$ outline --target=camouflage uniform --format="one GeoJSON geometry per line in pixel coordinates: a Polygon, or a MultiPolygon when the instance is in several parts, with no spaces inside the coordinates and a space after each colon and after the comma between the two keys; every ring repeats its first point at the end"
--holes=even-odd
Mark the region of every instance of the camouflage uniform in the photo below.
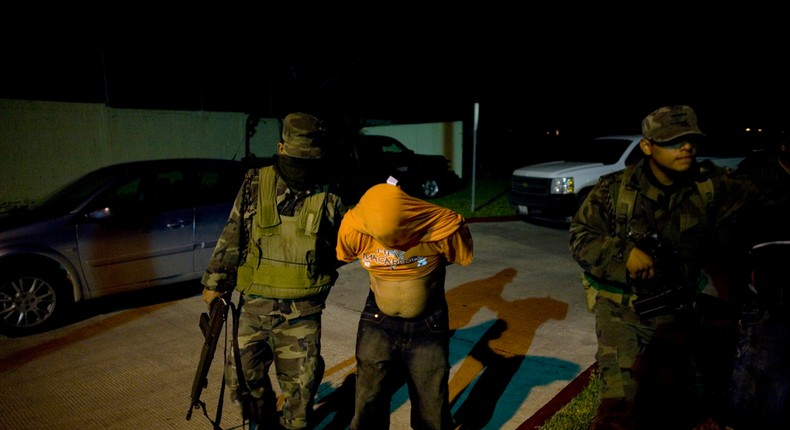
{"type": "Polygon", "coordinates": [[[658,187],[645,158],[622,171],[603,176],[580,207],[570,225],[570,249],[574,258],[584,270],[583,284],[588,296],[588,307],[595,313],[598,342],[597,360],[601,377],[598,412],[592,428],[630,429],[635,428],[691,428],[696,419],[695,370],[693,356],[692,315],[687,318],[672,314],[640,319],[632,306],[637,297],[628,276],[626,262],[637,241],[655,234],[676,251],[681,262],[681,282],[691,290],[700,286],[702,266],[708,247],[725,238],[715,233],[744,203],[748,184],[728,178],[728,172],[709,163],[692,166],[685,180],[668,187],[658,187]],[[618,219],[618,197],[625,186],[637,191],[630,220],[618,219]],[[695,181],[701,181],[712,180],[713,200],[704,197],[695,181]],[[686,417],[691,425],[677,426],[686,417]],[[669,374],[675,375],[675,382],[663,377],[669,374]],[[669,424],[664,418],[677,421],[669,424]],[[652,368],[664,373],[652,373],[652,368]]]}
{"type": "MultiPolygon", "coordinates": [[[[317,235],[315,258],[319,263],[317,276],[330,276],[332,284],[337,277],[337,262],[334,252],[340,221],[346,210],[338,195],[316,187],[299,193],[289,188],[279,171],[275,169],[274,194],[260,193],[261,177],[269,173],[273,166],[248,171],[202,281],[207,290],[223,290],[235,289],[241,294],[238,336],[241,363],[245,382],[255,402],[254,412],[249,412],[243,404],[245,418],[266,428],[274,423],[276,400],[268,374],[271,364],[275,365],[278,382],[284,398],[280,423],[286,429],[306,428],[316,392],[323,376],[323,361],[320,354],[321,314],[331,285],[309,296],[294,298],[293,292],[277,298],[276,288],[266,288],[267,295],[255,294],[262,290],[239,283],[238,270],[253,252],[251,247],[258,246],[253,239],[254,222],[260,223],[259,207],[266,208],[275,205],[281,218],[298,216],[309,195],[324,193],[325,202],[317,235]],[[269,202],[259,202],[259,196],[264,199],[269,202]]],[[[233,401],[241,402],[235,357],[231,353],[226,369],[226,379],[233,401]]],[[[253,266],[263,271],[282,263],[262,258],[253,266]]],[[[261,240],[282,241],[284,248],[289,238],[272,235],[261,240]]],[[[313,276],[305,276],[303,288],[310,288],[313,276]]],[[[283,135],[285,140],[288,129],[287,123],[283,135]]]]}
{"type": "Polygon", "coordinates": [[[727,398],[728,424],[736,428],[787,428],[790,423],[790,305],[788,291],[790,279],[786,265],[790,258],[790,171],[782,165],[790,163],[790,142],[780,140],[763,152],[747,157],[738,167],[735,174],[753,180],[760,191],[759,201],[738,222],[738,246],[727,266],[731,270],[741,293],[736,298],[742,302],[735,358],[727,398]]]}

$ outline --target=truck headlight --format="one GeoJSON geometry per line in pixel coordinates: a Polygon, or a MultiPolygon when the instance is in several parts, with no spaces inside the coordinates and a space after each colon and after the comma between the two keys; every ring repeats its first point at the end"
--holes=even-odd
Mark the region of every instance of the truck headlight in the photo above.
{"type": "Polygon", "coordinates": [[[572,177],[565,177],[561,178],[553,178],[551,182],[551,186],[550,191],[551,194],[570,194],[574,193],[574,182],[572,177]]]}

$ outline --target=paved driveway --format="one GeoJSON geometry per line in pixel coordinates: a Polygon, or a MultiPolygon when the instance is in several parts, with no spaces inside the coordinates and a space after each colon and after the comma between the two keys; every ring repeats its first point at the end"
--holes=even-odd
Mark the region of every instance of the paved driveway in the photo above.
{"type": "MultiPolygon", "coordinates": [[[[469,267],[449,266],[446,287],[454,336],[451,342],[451,394],[454,416],[472,428],[515,429],[595,361],[594,318],[586,310],[578,279],[579,269],[567,251],[568,235],[565,229],[514,221],[471,223],[476,259],[469,267]]],[[[0,429],[211,429],[211,425],[198,409],[186,422],[191,385],[203,341],[196,321],[205,307],[199,296],[200,286],[193,283],[86,304],[74,323],[50,332],[22,338],[0,338],[0,429]]],[[[318,396],[317,413],[322,419],[318,429],[346,429],[352,411],[354,348],[357,319],[367,293],[366,274],[357,262],[341,267],[339,280],[330,295],[324,316],[323,349],[327,370],[318,396]]],[[[221,380],[222,349],[220,345],[203,397],[210,415],[214,419],[221,380]]],[[[392,429],[408,429],[409,401],[403,389],[392,399],[392,429]]],[[[239,413],[229,402],[227,392],[221,427],[242,428],[239,413]]]]}

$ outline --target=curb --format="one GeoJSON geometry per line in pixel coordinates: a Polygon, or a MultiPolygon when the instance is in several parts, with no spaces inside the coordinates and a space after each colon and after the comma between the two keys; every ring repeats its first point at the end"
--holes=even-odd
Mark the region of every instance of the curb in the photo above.
{"type": "Polygon", "coordinates": [[[539,429],[561,409],[580,393],[584,388],[588,386],[592,372],[597,369],[597,362],[595,362],[572,381],[564,388],[551,400],[517,428],[516,430],[532,430],[539,429]]]}

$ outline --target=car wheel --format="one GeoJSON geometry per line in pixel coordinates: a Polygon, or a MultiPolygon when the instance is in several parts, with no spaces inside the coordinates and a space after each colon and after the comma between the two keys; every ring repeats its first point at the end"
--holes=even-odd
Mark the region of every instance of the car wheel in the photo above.
{"type": "Polygon", "coordinates": [[[439,182],[436,179],[428,178],[422,182],[421,186],[424,197],[429,198],[437,197],[441,190],[439,182]]]}
{"type": "Polygon", "coordinates": [[[68,305],[73,302],[67,288],[69,284],[65,276],[58,271],[45,269],[35,270],[21,268],[10,270],[0,280],[0,333],[7,335],[23,335],[52,328],[60,319],[68,305]]]}

